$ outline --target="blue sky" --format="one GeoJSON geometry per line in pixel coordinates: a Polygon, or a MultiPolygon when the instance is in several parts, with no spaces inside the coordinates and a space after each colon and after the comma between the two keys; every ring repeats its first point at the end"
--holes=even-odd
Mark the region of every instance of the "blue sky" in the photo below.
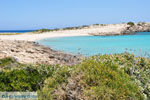
{"type": "Polygon", "coordinates": [[[57,28],[73,26],[84,25],[94,24],[98,23],[100,24],[119,23],[131,21],[137,22],[141,21],[150,22],[150,5],[150,0],[0,0],[0,30],[23,30],[30,29],[51,28],[57,28]]]}

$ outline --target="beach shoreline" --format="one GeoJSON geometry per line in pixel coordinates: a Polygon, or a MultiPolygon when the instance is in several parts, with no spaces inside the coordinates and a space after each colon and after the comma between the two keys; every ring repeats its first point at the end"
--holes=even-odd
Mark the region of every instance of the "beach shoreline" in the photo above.
{"type": "Polygon", "coordinates": [[[140,23],[132,25],[130,25],[125,23],[123,24],[100,24],[85,26],[77,27],[73,27],[61,29],[48,30],[48,32],[43,32],[39,30],[35,31],[36,32],[31,32],[24,34],[12,34],[0,35],[0,39],[3,40],[17,40],[32,41],[36,41],[48,38],[60,37],[64,37],[81,36],[106,36],[123,35],[128,35],[135,34],[137,32],[149,32],[150,30],[150,23],[140,23]]]}
{"type": "Polygon", "coordinates": [[[78,64],[81,62],[83,57],[76,55],[59,51],[54,50],[49,47],[44,46],[37,43],[37,41],[41,40],[42,39],[60,37],[64,37],[81,36],[90,36],[90,35],[86,33],[82,33],[78,32],[79,33],[72,31],[68,30],[66,31],[62,31],[48,32],[36,34],[28,33],[30,34],[12,35],[0,35],[0,59],[8,57],[12,57],[17,60],[17,61],[21,63],[32,64],[46,64],[55,65],[57,64],[62,65],[66,65],[70,66],[78,64]]]}
{"type": "Polygon", "coordinates": [[[122,31],[125,30],[128,25],[126,24],[108,24],[106,25],[93,25],[77,29],[71,29],[71,30],[69,29],[65,30],[61,29],[56,31],[47,32],[39,33],[30,32],[25,34],[11,35],[0,35],[0,39],[3,40],[17,40],[32,41],[36,41],[48,38],[60,37],[64,37],[81,36],[103,36],[118,35],[122,35],[122,31]]]}
{"type": "Polygon", "coordinates": [[[32,34],[27,34],[13,35],[0,35],[0,39],[3,40],[15,40],[30,41],[36,41],[48,38],[61,37],[65,37],[80,36],[92,36],[90,35],[85,33],[81,34],[83,33],[73,33],[65,32],[67,33],[63,32],[44,32],[46,33],[32,34]]]}
{"type": "MultiPolygon", "coordinates": [[[[14,57],[18,59],[20,63],[39,63],[58,64],[65,64],[70,65],[77,64],[82,60],[76,55],[65,53],[60,51],[56,51],[48,47],[38,44],[37,40],[38,41],[39,41],[43,39],[53,38],[60,37],[65,37],[84,36],[107,36],[122,35],[126,35],[131,34],[130,31],[125,34],[122,33],[126,31],[126,28],[130,25],[124,24],[109,24],[105,25],[94,25],[86,27],[79,29],[63,30],[53,31],[41,33],[29,33],[17,35],[0,35],[0,58],[10,57],[14,57]]],[[[131,30],[133,30],[138,27],[131,27],[130,26],[131,30]]],[[[146,30],[150,29],[149,28],[145,29],[146,30]]]]}

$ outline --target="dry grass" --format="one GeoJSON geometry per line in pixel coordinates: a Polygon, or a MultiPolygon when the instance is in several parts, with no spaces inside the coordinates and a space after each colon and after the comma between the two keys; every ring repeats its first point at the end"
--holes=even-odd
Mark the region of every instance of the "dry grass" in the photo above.
{"type": "Polygon", "coordinates": [[[23,35],[25,33],[0,33],[0,35],[23,35]]]}

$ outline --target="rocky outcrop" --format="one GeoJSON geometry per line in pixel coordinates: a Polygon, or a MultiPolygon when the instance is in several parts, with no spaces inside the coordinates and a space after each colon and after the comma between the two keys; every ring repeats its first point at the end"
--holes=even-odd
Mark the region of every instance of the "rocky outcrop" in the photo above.
{"type": "Polygon", "coordinates": [[[18,62],[23,63],[32,63],[37,64],[35,63],[44,64],[50,64],[54,65],[58,64],[63,65],[70,65],[68,66],[74,65],[80,63],[81,59],[82,58],[71,54],[67,54],[63,52],[52,50],[53,49],[37,44],[39,43],[24,41],[16,41],[4,40],[0,40],[0,58],[8,57],[12,57],[18,61],[18,62]]]}
{"type": "Polygon", "coordinates": [[[143,22],[136,24],[132,26],[129,25],[126,27],[125,28],[122,32],[122,34],[134,34],[136,32],[150,32],[150,23],[141,23],[143,22]]]}
{"type": "Polygon", "coordinates": [[[125,23],[123,24],[107,24],[103,26],[101,25],[91,26],[91,31],[92,29],[94,30],[89,33],[91,35],[98,36],[102,36],[117,35],[126,35],[135,34],[135,32],[150,32],[150,23],[141,23],[143,22],[135,24],[132,26],[125,23]]]}

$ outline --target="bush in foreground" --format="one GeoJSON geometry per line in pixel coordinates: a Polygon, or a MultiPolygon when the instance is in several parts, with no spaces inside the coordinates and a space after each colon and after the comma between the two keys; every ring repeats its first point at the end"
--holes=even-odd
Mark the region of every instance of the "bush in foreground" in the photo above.
{"type": "Polygon", "coordinates": [[[98,56],[96,57],[92,57],[84,62],[80,65],[77,68],[75,72],[75,77],[79,75],[79,72],[81,76],[82,76],[79,83],[84,85],[83,90],[83,94],[86,98],[88,100],[129,100],[142,100],[143,98],[144,97],[140,94],[140,90],[138,87],[132,80],[128,74],[124,73],[124,71],[119,69],[121,68],[116,64],[111,61],[112,60],[106,59],[105,60],[107,61],[102,61],[103,57],[108,58],[110,57],[108,56],[98,56]]]}
{"type": "Polygon", "coordinates": [[[1,69],[0,76],[0,91],[37,91],[39,96],[39,100],[51,100],[55,99],[59,100],[74,99],[98,100],[150,100],[150,60],[145,58],[140,57],[136,57],[133,55],[126,53],[124,54],[111,55],[95,56],[91,57],[85,60],[80,64],[75,66],[69,67],[65,66],[35,65],[30,65],[20,64],[10,58],[1,59],[1,69]],[[13,65],[13,68],[10,67],[13,65]]]}

